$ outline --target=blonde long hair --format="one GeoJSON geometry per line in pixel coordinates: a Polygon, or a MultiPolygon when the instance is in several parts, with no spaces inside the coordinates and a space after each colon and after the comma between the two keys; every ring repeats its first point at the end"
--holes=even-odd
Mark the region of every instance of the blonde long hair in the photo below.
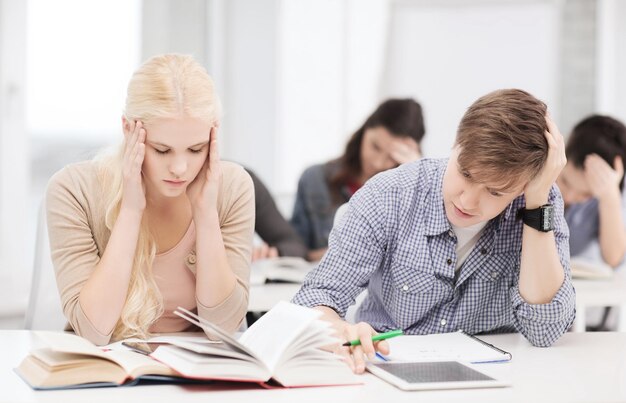
{"type": "MultiPolygon", "coordinates": [[[[156,119],[165,118],[191,117],[205,120],[213,124],[218,121],[221,114],[220,102],[215,92],[213,82],[205,69],[190,56],[173,54],[154,56],[144,63],[133,75],[128,86],[124,115],[128,122],[138,120],[147,124],[156,119]]],[[[152,274],[152,266],[157,248],[155,240],[144,215],[141,225],[126,301],[113,333],[114,340],[131,337],[149,338],[149,328],[163,314],[163,300],[152,274]]],[[[123,193],[123,181],[122,168],[124,143],[114,153],[102,154],[98,157],[100,177],[105,196],[103,202],[106,209],[105,219],[106,227],[111,231],[120,211],[123,193]]]]}

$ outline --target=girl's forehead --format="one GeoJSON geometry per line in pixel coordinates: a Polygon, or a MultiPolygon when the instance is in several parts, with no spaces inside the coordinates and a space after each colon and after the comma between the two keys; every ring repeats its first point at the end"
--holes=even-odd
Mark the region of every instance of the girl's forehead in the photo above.
{"type": "Polygon", "coordinates": [[[211,126],[208,122],[200,119],[190,118],[170,118],[166,119],[156,119],[145,125],[147,141],[151,142],[155,142],[172,146],[183,146],[208,141],[210,136],[211,126]]]}

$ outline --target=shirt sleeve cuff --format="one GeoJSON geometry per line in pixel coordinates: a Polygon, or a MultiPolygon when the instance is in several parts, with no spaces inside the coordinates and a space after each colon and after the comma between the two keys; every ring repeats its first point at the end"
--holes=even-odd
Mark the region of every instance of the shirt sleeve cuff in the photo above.
{"type": "Polygon", "coordinates": [[[311,308],[318,306],[326,306],[336,311],[341,318],[345,318],[347,307],[343,309],[337,304],[335,300],[330,297],[326,291],[322,290],[302,287],[294,297],[293,296],[292,302],[299,305],[311,308]]]}
{"type": "Polygon", "coordinates": [[[531,321],[548,324],[561,322],[568,319],[573,316],[575,309],[575,293],[570,279],[566,278],[557,293],[549,303],[543,304],[529,304],[524,300],[519,291],[519,284],[511,289],[511,297],[514,309],[521,318],[531,321]]]}
{"type": "Polygon", "coordinates": [[[525,301],[520,294],[518,284],[510,290],[516,327],[533,345],[545,347],[549,346],[554,342],[571,327],[575,317],[575,292],[570,279],[567,276],[559,290],[550,302],[546,304],[530,304],[525,301]]]}

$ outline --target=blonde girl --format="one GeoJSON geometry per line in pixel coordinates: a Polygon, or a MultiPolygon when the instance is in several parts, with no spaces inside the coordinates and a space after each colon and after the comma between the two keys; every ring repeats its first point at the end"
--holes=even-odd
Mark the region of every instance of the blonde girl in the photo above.
{"type": "Polygon", "coordinates": [[[254,223],[254,193],[250,177],[240,166],[220,160],[218,152],[218,134],[220,106],[211,78],[191,56],[162,55],[151,58],[136,71],[130,80],[122,123],[124,140],[117,152],[104,154],[93,160],[70,165],[55,174],[48,185],[46,203],[51,252],[64,312],[72,329],[78,334],[99,345],[134,336],[146,338],[153,333],[190,331],[189,324],[172,313],[178,305],[196,311],[204,318],[230,331],[236,331],[247,311],[249,266],[254,223]]]}

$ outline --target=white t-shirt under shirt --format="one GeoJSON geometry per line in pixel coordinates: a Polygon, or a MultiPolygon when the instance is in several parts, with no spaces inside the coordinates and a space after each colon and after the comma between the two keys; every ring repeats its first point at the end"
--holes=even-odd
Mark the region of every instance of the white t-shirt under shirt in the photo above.
{"type": "Polygon", "coordinates": [[[483,229],[486,225],[488,221],[484,221],[467,227],[458,227],[451,224],[451,226],[457,238],[456,251],[457,257],[455,270],[457,273],[463,263],[467,258],[476,244],[480,237],[483,229]]]}

